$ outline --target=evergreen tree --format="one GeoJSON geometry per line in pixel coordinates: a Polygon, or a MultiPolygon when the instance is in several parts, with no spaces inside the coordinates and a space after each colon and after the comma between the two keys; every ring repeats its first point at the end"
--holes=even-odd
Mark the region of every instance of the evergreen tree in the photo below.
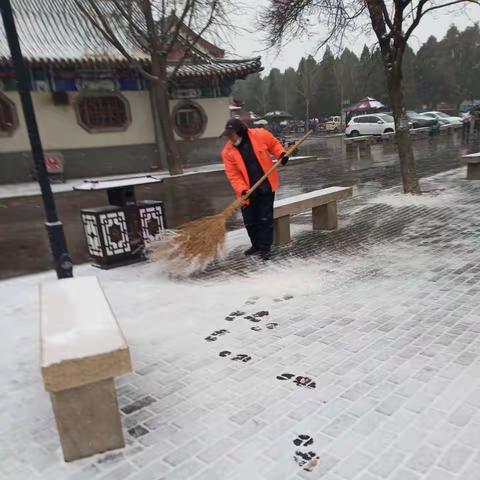
{"type": "Polygon", "coordinates": [[[417,96],[420,108],[424,106],[428,109],[434,109],[442,97],[445,89],[443,85],[445,81],[445,76],[440,64],[439,60],[440,47],[435,37],[431,36],[423,46],[419,50],[417,54],[415,66],[415,75],[417,96]]]}
{"type": "Polygon", "coordinates": [[[358,81],[356,98],[351,99],[354,101],[357,101],[372,94],[369,90],[371,63],[371,57],[370,52],[367,46],[368,45],[364,45],[360,58],[358,69],[358,81]]]}
{"type": "Polygon", "coordinates": [[[298,103],[304,113],[303,117],[307,123],[310,118],[312,118],[312,109],[315,98],[314,99],[315,86],[318,76],[318,66],[315,60],[311,55],[309,57],[301,59],[297,72],[297,86],[296,88],[298,103]]]}
{"type": "Polygon", "coordinates": [[[403,85],[405,100],[405,104],[407,108],[412,110],[416,109],[418,104],[417,95],[416,80],[415,75],[416,57],[414,52],[411,48],[407,46],[404,54],[402,74],[403,76],[403,85]]]}
{"type": "Polygon", "coordinates": [[[336,74],[336,62],[331,50],[327,47],[318,69],[318,80],[316,83],[316,89],[319,102],[319,107],[321,115],[325,117],[333,115],[338,115],[341,113],[339,87],[338,89],[336,74]]]}
{"type": "Polygon", "coordinates": [[[304,112],[302,106],[298,104],[297,79],[297,73],[294,68],[291,67],[284,71],[283,78],[283,104],[282,109],[288,112],[298,119],[304,119],[304,112]]]}
{"type": "Polygon", "coordinates": [[[282,101],[283,81],[283,77],[278,68],[272,68],[266,80],[267,85],[266,86],[267,105],[266,109],[269,111],[280,110],[283,108],[284,102],[282,101]]]}
{"type": "Polygon", "coordinates": [[[468,27],[458,35],[458,47],[456,51],[456,68],[455,81],[459,87],[459,94],[456,101],[471,100],[476,98],[480,98],[480,29],[478,23],[471,27],[468,27]]]}
{"type": "Polygon", "coordinates": [[[348,49],[345,49],[339,58],[336,63],[336,76],[340,98],[340,100],[342,107],[360,99],[358,96],[358,86],[359,81],[358,77],[359,73],[359,60],[357,56],[348,49]]]}

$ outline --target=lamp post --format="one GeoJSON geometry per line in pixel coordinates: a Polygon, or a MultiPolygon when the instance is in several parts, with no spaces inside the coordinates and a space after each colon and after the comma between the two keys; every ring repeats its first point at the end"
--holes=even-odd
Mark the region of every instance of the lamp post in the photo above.
{"type": "Polygon", "coordinates": [[[0,7],[7,39],[16,76],[16,80],[28,133],[33,159],[38,181],[40,186],[46,219],[46,228],[54,261],[56,273],[59,279],[73,277],[72,262],[68,252],[62,223],[58,219],[55,204],[44,161],[43,151],[30,92],[30,83],[28,74],[22,54],[14,19],[10,0],[0,0],[0,7]]]}

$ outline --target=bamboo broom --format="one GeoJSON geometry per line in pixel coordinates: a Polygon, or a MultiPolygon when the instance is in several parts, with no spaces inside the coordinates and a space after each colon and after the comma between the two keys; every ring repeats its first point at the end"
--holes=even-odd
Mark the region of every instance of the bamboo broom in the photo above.
{"type": "MultiPolygon", "coordinates": [[[[241,197],[237,199],[221,212],[215,215],[205,217],[183,224],[176,230],[169,232],[166,239],[152,251],[150,257],[154,260],[166,262],[172,272],[179,274],[189,274],[204,268],[211,262],[220,257],[224,246],[226,234],[226,226],[227,222],[249,197],[268,177],[282,162],[278,161],[241,197]]],[[[312,131],[308,131],[300,140],[286,150],[286,155],[289,156],[311,135],[312,131]]]]}

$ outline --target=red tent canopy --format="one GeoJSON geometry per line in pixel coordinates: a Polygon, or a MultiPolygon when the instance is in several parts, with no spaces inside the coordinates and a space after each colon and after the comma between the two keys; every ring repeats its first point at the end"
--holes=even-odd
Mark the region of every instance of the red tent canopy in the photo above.
{"type": "Polygon", "coordinates": [[[383,108],[387,108],[381,102],[371,97],[365,97],[365,98],[354,104],[346,108],[345,111],[348,113],[365,111],[378,109],[383,108]]]}

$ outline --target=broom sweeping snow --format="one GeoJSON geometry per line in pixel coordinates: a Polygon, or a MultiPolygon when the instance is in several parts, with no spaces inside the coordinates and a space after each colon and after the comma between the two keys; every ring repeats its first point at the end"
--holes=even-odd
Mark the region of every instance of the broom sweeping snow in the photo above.
{"type": "MultiPolygon", "coordinates": [[[[172,273],[181,274],[189,274],[202,269],[221,256],[225,242],[227,221],[233,216],[236,211],[242,207],[245,201],[259,186],[282,162],[278,161],[246,192],[244,196],[237,199],[226,208],[218,214],[202,218],[183,224],[176,230],[168,232],[165,240],[155,247],[150,256],[154,260],[165,262],[172,273]]],[[[288,148],[285,155],[290,156],[298,147],[313,131],[309,131],[297,142],[288,148]]]]}

